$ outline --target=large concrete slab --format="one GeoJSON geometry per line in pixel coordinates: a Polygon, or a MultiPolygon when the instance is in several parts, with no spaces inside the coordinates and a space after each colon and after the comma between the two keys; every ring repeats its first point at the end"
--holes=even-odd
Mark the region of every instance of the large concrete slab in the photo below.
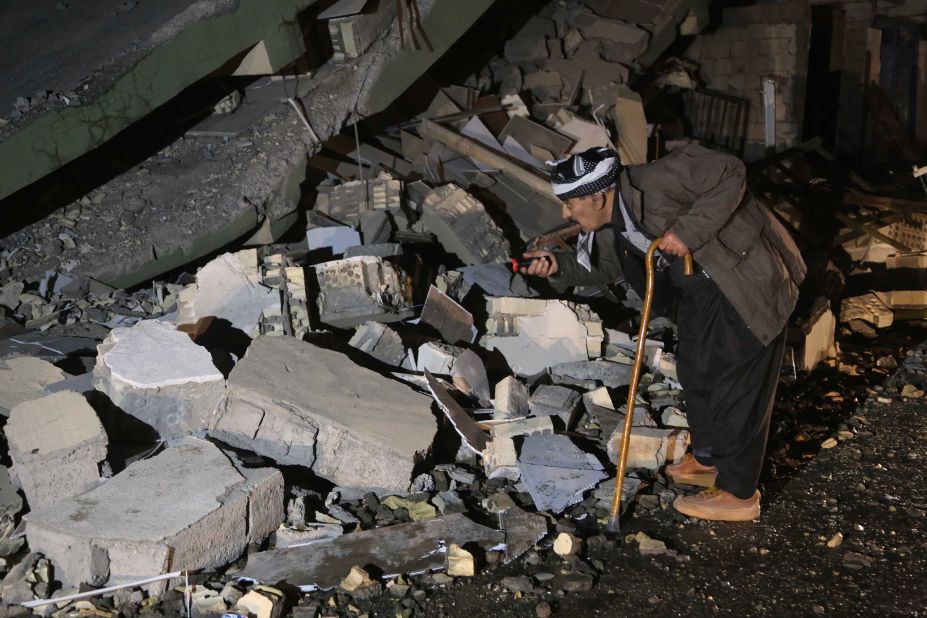
{"type": "Polygon", "coordinates": [[[227,393],[211,435],[232,445],[253,450],[283,464],[310,467],[316,474],[341,486],[396,492],[409,490],[413,467],[429,452],[437,427],[431,408],[431,400],[405,385],[357,365],[345,355],[290,337],[262,337],[255,340],[229,376],[227,393]]]}
{"type": "Polygon", "coordinates": [[[204,432],[210,425],[224,393],[224,377],[215,366],[208,351],[194,343],[187,334],[177,330],[172,324],[151,320],[144,320],[129,328],[115,328],[100,345],[94,373],[94,387],[109,396],[113,403],[124,411],[152,427],[165,440],[172,440],[196,433],[204,432]]]}
{"type": "MultiPolygon", "coordinates": [[[[55,565],[55,577],[66,586],[77,586],[82,583],[116,585],[172,571],[217,568],[236,559],[249,543],[267,537],[283,520],[283,478],[278,470],[268,468],[239,469],[211,442],[187,437],[177,447],[168,449],[153,458],[135,463],[99,487],[78,496],[32,512],[27,518],[27,540],[31,549],[49,557],[55,565]]],[[[166,581],[149,588],[154,594],[163,591],[166,581]]]]}
{"type": "Polygon", "coordinates": [[[12,482],[23,489],[32,510],[78,495],[99,479],[99,463],[106,458],[108,441],[105,431],[95,412],[82,395],[69,390],[22,403],[14,407],[4,428],[13,465],[10,470],[12,482]]]}

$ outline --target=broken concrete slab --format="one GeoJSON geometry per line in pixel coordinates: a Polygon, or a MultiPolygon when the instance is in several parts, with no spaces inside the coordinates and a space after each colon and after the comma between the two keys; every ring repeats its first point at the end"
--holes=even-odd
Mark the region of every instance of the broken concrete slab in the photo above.
{"type": "Polygon", "coordinates": [[[550,368],[551,379],[556,384],[565,384],[581,386],[588,389],[593,389],[599,386],[605,386],[611,388],[617,388],[629,385],[631,380],[632,366],[603,359],[598,359],[594,361],[577,361],[558,364],[550,368]]]}
{"type": "Polygon", "coordinates": [[[457,513],[433,519],[357,532],[309,546],[270,550],[249,555],[247,565],[237,576],[267,582],[285,581],[304,590],[329,589],[336,587],[353,566],[360,564],[375,566],[385,579],[400,574],[413,574],[445,568],[445,558],[443,548],[453,543],[460,545],[476,544],[489,551],[505,542],[505,535],[501,532],[475,523],[462,514],[457,513]]]}
{"type": "Polygon", "coordinates": [[[517,453],[513,438],[498,436],[489,441],[482,453],[484,469],[488,478],[503,478],[516,481],[520,478],[517,453]]]}
{"type": "Polygon", "coordinates": [[[150,426],[166,441],[205,431],[211,423],[224,392],[224,377],[215,366],[208,351],[194,343],[188,335],[178,330],[171,324],[154,320],[142,320],[130,328],[115,328],[98,347],[98,355],[94,369],[94,388],[106,394],[114,404],[125,412],[150,426]]]}
{"type": "Polygon", "coordinates": [[[494,419],[509,419],[527,416],[529,409],[529,395],[527,387],[514,376],[508,376],[496,384],[495,388],[494,411],[494,419]]]}
{"type": "Polygon", "coordinates": [[[67,499],[84,491],[100,479],[99,464],[106,458],[108,441],[106,433],[96,413],[83,396],[73,392],[66,391],[18,404],[13,408],[4,429],[12,462],[10,472],[13,483],[23,489],[31,509],[35,510],[52,503],[67,499]]]}
{"type": "Polygon", "coordinates": [[[519,462],[523,483],[527,488],[537,508],[557,513],[582,500],[584,492],[590,489],[607,476],[601,463],[593,456],[582,451],[565,436],[559,435],[526,436],[522,446],[519,462]]]}
{"type": "Polygon", "coordinates": [[[803,340],[800,367],[806,371],[810,371],[822,361],[836,356],[835,338],[837,321],[827,302],[825,301],[817,306],[809,320],[802,330],[803,340]]]}
{"type": "Polygon", "coordinates": [[[488,350],[499,350],[517,375],[530,376],[541,372],[552,366],[565,362],[587,360],[600,356],[604,335],[601,322],[586,305],[579,305],[558,300],[547,300],[504,297],[487,299],[487,313],[486,334],[481,341],[481,345],[488,350]]]}
{"type": "Polygon", "coordinates": [[[435,328],[446,342],[450,344],[455,344],[459,342],[471,343],[475,340],[477,333],[472,314],[432,284],[429,289],[421,315],[421,321],[435,328]]]}
{"type": "Polygon", "coordinates": [[[517,558],[529,550],[547,534],[548,526],[547,519],[541,515],[527,512],[517,507],[512,507],[498,514],[500,526],[505,534],[506,546],[504,557],[504,562],[508,563],[517,558]]]}
{"type": "Polygon", "coordinates": [[[258,337],[229,375],[226,395],[210,435],[238,447],[248,449],[287,465],[298,465],[310,468],[318,475],[343,487],[389,492],[405,492],[410,488],[413,467],[429,452],[437,427],[429,399],[406,386],[358,365],[345,355],[288,337],[258,337]]]}
{"type": "MultiPolygon", "coordinates": [[[[598,500],[596,507],[604,511],[609,511],[611,507],[611,503],[614,497],[616,485],[616,479],[613,477],[599,483],[592,495],[598,500]]],[[[640,489],[642,482],[639,478],[627,476],[623,480],[621,496],[622,513],[625,513],[640,489]]]]}
{"type": "Polygon", "coordinates": [[[429,389],[435,401],[450,421],[452,425],[463,440],[465,446],[473,452],[480,455],[485,450],[489,437],[454,399],[447,388],[426,370],[425,375],[429,389]]]}
{"type": "MultiPolygon", "coordinates": [[[[652,427],[638,427],[632,426],[627,463],[628,469],[641,468],[656,471],[665,465],[681,462],[690,444],[690,433],[686,430],[675,428],[663,429],[652,427]]],[[[619,454],[624,423],[620,422],[607,442],[607,453],[611,461],[616,461],[619,454]]]]}
{"type": "Polygon", "coordinates": [[[508,438],[512,438],[520,436],[550,434],[554,433],[554,425],[550,416],[540,416],[503,421],[492,425],[491,429],[492,439],[508,438]]]}
{"type": "Polygon", "coordinates": [[[68,378],[67,374],[52,364],[44,360],[29,356],[8,358],[0,361],[0,415],[7,416],[12,408],[23,402],[38,398],[45,394],[45,387],[68,378]]]}
{"type": "Polygon", "coordinates": [[[339,328],[351,328],[367,321],[394,322],[409,318],[414,312],[405,273],[379,257],[362,256],[327,262],[313,266],[319,286],[317,302],[320,320],[324,323],[339,328]]]}
{"type": "Polygon", "coordinates": [[[439,342],[431,341],[423,344],[418,348],[417,361],[417,370],[421,372],[428,371],[433,374],[448,376],[451,375],[453,368],[458,357],[466,351],[464,348],[445,344],[439,342]]]}
{"type": "MultiPolygon", "coordinates": [[[[66,586],[120,584],[174,571],[216,568],[232,562],[252,541],[259,541],[274,531],[283,520],[283,478],[278,470],[269,468],[239,469],[212,442],[186,437],[180,444],[149,459],[134,463],[105,483],[83,494],[34,511],[27,517],[26,535],[30,548],[49,557],[55,563],[55,577],[66,586]]],[[[149,586],[149,592],[156,595],[164,591],[168,583],[163,581],[149,586]]]]}
{"type": "Polygon", "coordinates": [[[256,248],[233,253],[226,253],[214,259],[198,270],[195,282],[181,292],[178,305],[177,326],[184,326],[187,332],[200,333],[206,330],[212,320],[225,320],[232,327],[253,338],[258,335],[262,313],[268,308],[280,308],[281,300],[276,291],[263,285],[256,248]]]}
{"type": "Polygon", "coordinates": [[[368,321],[357,327],[355,333],[349,341],[350,345],[391,366],[400,366],[406,354],[401,338],[396,331],[384,324],[376,322],[368,321]]]}
{"type": "Polygon", "coordinates": [[[487,213],[484,206],[467,192],[455,184],[451,183],[432,190],[425,199],[422,209],[422,222],[427,230],[435,234],[447,252],[455,254],[466,265],[496,263],[508,263],[510,253],[508,244],[502,232],[487,213]]]}
{"type": "Polygon", "coordinates": [[[861,320],[869,323],[878,328],[883,328],[891,325],[894,320],[894,314],[891,307],[882,296],[875,292],[871,292],[866,294],[842,299],[840,310],[840,322],[846,323],[852,320],[861,320]]]}
{"type": "MultiPolygon", "coordinates": [[[[604,126],[581,118],[574,113],[561,108],[549,118],[549,123],[561,133],[573,139],[575,143],[570,153],[580,153],[594,147],[610,147],[610,142],[607,131],[604,126]]],[[[584,78],[584,86],[593,86],[584,78]]]]}
{"type": "Polygon", "coordinates": [[[564,425],[569,426],[571,419],[575,413],[581,399],[580,393],[564,386],[552,385],[540,385],[535,390],[528,401],[529,410],[532,416],[556,416],[563,420],[564,425]]]}

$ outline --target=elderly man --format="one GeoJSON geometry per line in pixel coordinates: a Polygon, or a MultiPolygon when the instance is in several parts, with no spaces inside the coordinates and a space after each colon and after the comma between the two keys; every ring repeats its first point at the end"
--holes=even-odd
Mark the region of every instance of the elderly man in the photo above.
{"type": "Polygon", "coordinates": [[[643,258],[650,241],[660,238],[653,310],[665,314],[674,302],[678,336],[677,371],[683,391],[692,437],[693,454],[665,470],[675,482],[709,487],[697,495],[678,497],[673,506],[685,515],[710,520],[743,521],[759,518],[760,494],[757,488],[763,461],[777,382],[783,356],[786,324],[795,304],[806,268],[793,241],[781,224],[746,189],[744,164],[735,157],[690,144],[651,164],[622,167],[615,152],[604,148],[591,149],[556,164],[551,173],[552,188],[563,203],[563,217],[581,225],[576,256],[546,251],[527,252],[524,257],[532,259],[521,273],[548,278],[558,288],[614,282],[616,256],[602,254],[602,249],[615,252],[624,278],[642,296],[645,277],[643,258]],[[691,251],[697,264],[694,276],[683,275],[683,256],[691,251]],[[615,235],[606,242],[595,242],[601,235],[615,235]]]}

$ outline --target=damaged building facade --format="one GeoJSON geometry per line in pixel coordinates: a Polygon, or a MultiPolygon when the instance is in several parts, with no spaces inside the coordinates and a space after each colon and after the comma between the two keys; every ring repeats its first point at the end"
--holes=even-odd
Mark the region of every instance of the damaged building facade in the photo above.
{"type": "Polygon", "coordinates": [[[764,482],[778,489],[820,451],[852,445],[863,427],[835,382],[868,372],[905,384],[865,382],[856,401],[916,403],[927,389],[919,350],[880,342],[919,329],[927,317],[927,8],[925,0],[720,1],[716,0],[409,0],[142,1],[8,6],[0,31],[12,52],[0,69],[0,400],[6,465],[0,469],[0,612],[33,611],[47,616],[132,615],[147,611],[203,616],[464,615],[472,605],[443,604],[455,588],[488,586],[517,614],[569,613],[570,603],[610,598],[607,563],[629,552],[682,569],[690,560],[671,530],[698,528],[669,505],[698,488],[673,483],[664,470],[693,450],[672,315],[654,317],[636,359],[641,300],[618,271],[608,284],[569,288],[514,272],[511,260],[534,248],[573,252],[578,234],[550,187],[550,163],[597,146],[615,149],[624,165],[643,165],[693,142],[743,158],[748,187],[792,233],[810,270],[789,329],[779,397],[764,482]],[[604,532],[615,503],[630,527],[623,546],[604,532]],[[628,472],[616,497],[616,461],[629,423],[628,472]],[[637,362],[642,371],[632,415],[624,404],[637,362]],[[804,396],[821,383],[823,405],[804,396]]]}

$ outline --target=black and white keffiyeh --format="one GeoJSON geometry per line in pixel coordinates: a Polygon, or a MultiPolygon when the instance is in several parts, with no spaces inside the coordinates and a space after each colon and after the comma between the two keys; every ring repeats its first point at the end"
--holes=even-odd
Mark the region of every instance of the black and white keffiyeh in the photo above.
{"type": "Polygon", "coordinates": [[[558,161],[548,162],[551,167],[551,182],[554,192],[559,199],[563,200],[590,195],[607,191],[614,186],[620,166],[619,156],[615,151],[604,147],[596,147],[558,161]]]}

